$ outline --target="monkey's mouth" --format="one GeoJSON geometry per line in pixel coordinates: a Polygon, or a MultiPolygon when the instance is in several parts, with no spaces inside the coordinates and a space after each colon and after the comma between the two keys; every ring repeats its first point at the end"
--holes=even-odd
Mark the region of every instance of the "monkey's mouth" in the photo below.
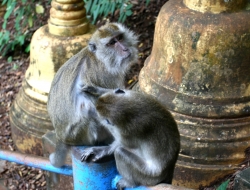
{"type": "Polygon", "coordinates": [[[126,52],[128,53],[122,58],[125,59],[126,59],[130,57],[131,55],[131,53],[130,52],[126,52]]]}

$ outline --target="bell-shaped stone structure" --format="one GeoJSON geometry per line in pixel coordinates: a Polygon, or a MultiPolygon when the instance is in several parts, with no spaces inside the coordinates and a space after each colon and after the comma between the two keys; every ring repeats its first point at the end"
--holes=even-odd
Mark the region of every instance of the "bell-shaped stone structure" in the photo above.
{"type": "Polygon", "coordinates": [[[94,30],[88,23],[86,19],[86,12],[84,6],[84,2],[81,0],[53,0],[51,4],[50,17],[48,24],[38,29],[33,35],[30,48],[30,64],[26,72],[22,87],[13,104],[10,111],[10,117],[12,133],[12,137],[17,148],[22,152],[39,155],[43,155],[42,135],[51,130],[53,130],[52,124],[48,115],[46,105],[51,83],[55,74],[61,65],[87,45],[88,40],[92,34],[94,30]]]}
{"type": "Polygon", "coordinates": [[[162,8],[158,16],[155,31],[152,53],[147,59],[139,77],[139,89],[158,98],[173,114],[177,122],[181,136],[181,149],[175,171],[174,184],[191,188],[197,188],[208,185],[212,182],[230,173],[244,160],[244,150],[250,146],[250,18],[250,8],[247,0],[169,0],[162,8]]]}

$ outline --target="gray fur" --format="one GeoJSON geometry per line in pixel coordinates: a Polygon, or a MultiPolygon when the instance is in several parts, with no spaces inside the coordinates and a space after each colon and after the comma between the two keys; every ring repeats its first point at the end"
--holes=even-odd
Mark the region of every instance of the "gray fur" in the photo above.
{"type": "Polygon", "coordinates": [[[180,148],[180,137],[176,122],[168,110],[163,107],[158,101],[151,96],[137,92],[126,90],[112,90],[102,89],[95,87],[87,86],[82,89],[92,95],[96,100],[96,109],[101,122],[111,133],[115,139],[113,143],[109,146],[87,148],[82,155],[82,161],[89,161],[96,162],[104,157],[114,154],[118,171],[121,174],[122,178],[117,185],[118,189],[123,189],[126,187],[132,187],[141,185],[148,186],[155,185],[161,182],[163,182],[171,184],[175,165],[180,148]]]}
{"type": "Polygon", "coordinates": [[[137,37],[125,27],[118,23],[108,23],[96,31],[91,38],[89,42],[89,46],[83,49],[78,53],[67,61],[57,72],[52,83],[48,99],[47,108],[57,136],[56,155],[52,154],[50,157],[52,163],[58,167],[64,164],[64,158],[63,154],[66,154],[66,148],[60,148],[61,144],[72,145],[93,145],[112,142],[113,139],[111,134],[98,122],[96,114],[91,114],[91,118],[88,113],[95,113],[95,108],[92,97],[81,90],[84,85],[90,85],[105,88],[124,88],[124,83],[125,75],[133,63],[137,62],[137,37]],[[112,38],[118,42],[112,46],[106,46],[112,38]],[[119,41],[116,40],[118,34],[123,35],[123,40],[119,41]],[[126,47],[123,49],[120,47],[126,47]]]}

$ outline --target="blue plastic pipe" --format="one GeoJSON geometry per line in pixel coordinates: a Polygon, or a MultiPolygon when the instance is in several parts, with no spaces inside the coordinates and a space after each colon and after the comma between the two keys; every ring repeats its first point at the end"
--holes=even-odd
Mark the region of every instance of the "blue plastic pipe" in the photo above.
{"type": "MultiPolygon", "coordinates": [[[[85,147],[72,147],[72,161],[73,171],[71,166],[66,165],[60,168],[54,167],[47,158],[15,152],[10,151],[6,150],[0,150],[0,159],[25,165],[32,167],[39,168],[43,170],[70,176],[73,176],[74,180],[74,190],[86,190],[84,189],[93,190],[107,190],[116,189],[115,186],[120,177],[116,169],[115,161],[112,161],[100,164],[96,163],[91,163],[81,162],[80,158],[81,154],[85,147]]],[[[125,190],[133,189],[134,190],[144,190],[148,188],[140,187],[138,188],[129,188],[125,190]]]]}
{"type": "Polygon", "coordinates": [[[54,167],[54,166],[50,164],[50,162],[47,158],[31,155],[29,155],[17,152],[14,152],[6,150],[0,150],[0,159],[5,160],[12,162],[29,166],[52,172],[61,174],[66,175],[72,176],[73,174],[72,167],[67,165],[64,166],[60,168],[54,167]]]}
{"type": "MultiPolygon", "coordinates": [[[[0,159],[25,165],[56,173],[71,176],[73,176],[74,184],[74,190],[114,190],[118,181],[122,177],[118,175],[118,174],[114,160],[104,163],[91,163],[81,162],[81,154],[85,147],[72,147],[72,166],[66,165],[60,168],[57,168],[50,164],[50,162],[47,158],[15,152],[10,151],[6,150],[0,150],[0,159]]],[[[143,186],[133,188],[126,188],[126,190],[152,190],[152,188],[145,187],[143,186]]],[[[174,189],[186,190],[185,188],[175,187],[174,189]]],[[[170,188],[167,184],[163,189],[170,188]]],[[[155,185],[155,188],[158,189],[155,185]]]]}
{"type": "Polygon", "coordinates": [[[118,174],[114,160],[104,163],[98,164],[100,163],[93,163],[81,162],[81,155],[84,149],[84,147],[73,147],[72,150],[72,162],[73,170],[74,186],[74,190],[86,190],[84,189],[91,190],[111,190],[112,188],[112,179],[118,174]]]}
{"type": "MultiPolygon", "coordinates": [[[[118,173],[116,167],[115,160],[114,160],[104,163],[98,164],[100,163],[91,163],[81,162],[81,156],[83,151],[85,147],[73,147],[72,150],[72,160],[73,170],[74,186],[74,190],[112,190],[116,189],[116,184],[119,180],[121,177],[118,173]]],[[[148,190],[150,189],[145,187],[139,186],[141,187],[131,188],[126,188],[126,190],[148,190]]]]}

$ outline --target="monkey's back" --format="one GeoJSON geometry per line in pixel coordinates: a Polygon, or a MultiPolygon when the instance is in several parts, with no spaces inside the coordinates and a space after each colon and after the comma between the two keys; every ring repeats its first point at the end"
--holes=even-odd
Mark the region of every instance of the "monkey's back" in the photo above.
{"type": "Polygon", "coordinates": [[[87,118],[86,114],[84,111],[90,108],[94,109],[94,106],[90,98],[86,94],[81,91],[81,87],[86,84],[95,85],[98,81],[98,77],[92,76],[93,77],[88,76],[93,73],[98,74],[91,71],[96,69],[94,68],[99,66],[95,64],[90,65],[88,56],[92,54],[85,48],[71,58],[63,65],[59,69],[56,74],[52,82],[47,105],[48,112],[56,132],[57,138],[67,144],[76,145],[88,145],[93,144],[95,139],[91,139],[89,135],[90,131],[97,132],[96,125],[100,125],[95,118],[87,118]]]}
{"type": "Polygon", "coordinates": [[[176,122],[169,111],[164,107],[155,99],[151,96],[133,91],[124,90],[124,94],[109,93],[105,94],[98,99],[96,108],[101,117],[107,120],[108,124],[106,125],[113,134],[117,141],[121,144],[115,151],[115,157],[118,171],[130,184],[143,185],[154,185],[161,182],[171,183],[176,162],[180,148],[180,137],[176,122]]]}
{"type": "Polygon", "coordinates": [[[121,140],[125,146],[134,147],[138,147],[140,150],[140,141],[142,141],[144,145],[148,147],[146,151],[150,151],[150,155],[157,157],[156,159],[166,159],[167,156],[171,155],[175,155],[173,159],[178,155],[180,148],[180,137],[177,125],[173,117],[169,111],[154,98],[152,96],[132,91],[125,90],[125,95],[119,95],[114,93],[100,97],[97,103],[97,111],[102,115],[110,120],[112,124],[120,130],[122,139],[121,140]]]}

